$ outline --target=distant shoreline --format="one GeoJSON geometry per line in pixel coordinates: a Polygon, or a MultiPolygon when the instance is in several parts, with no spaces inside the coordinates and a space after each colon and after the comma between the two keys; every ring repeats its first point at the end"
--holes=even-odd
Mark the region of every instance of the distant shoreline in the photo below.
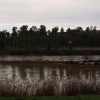
{"type": "Polygon", "coordinates": [[[54,64],[59,65],[100,65],[100,60],[98,61],[0,61],[0,64],[15,64],[13,65],[17,64],[15,65],[22,64],[29,65],[33,65],[36,64],[34,65],[45,64],[52,64],[56,65],[54,64]]]}
{"type": "Polygon", "coordinates": [[[81,47],[74,47],[70,48],[64,47],[56,48],[58,49],[52,48],[48,49],[44,48],[28,49],[22,48],[8,47],[7,46],[4,50],[0,50],[0,56],[9,55],[14,56],[12,55],[16,55],[21,56],[21,55],[25,56],[29,55],[36,56],[42,56],[46,55],[51,56],[69,56],[73,55],[71,56],[76,55],[84,55],[82,56],[89,55],[100,55],[100,48],[98,47],[99,48],[95,47],[94,48],[92,47],[87,47],[89,48],[81,47]]]}
{"type": "Polygon", "coordinates": [[[11,64],[22,64],[20,63],[28,64],[50,64],[50,63],[54,64],[52,63],[57,64],[66,64],[81,65],[100,65],[100,56],[98,55],[92,55],[88,56],[86,55],[82,56],[84,55],[78,56],[73,55],[75,56],[30,56],[32,55],[28,56],[19,56],[15,55],[17,56],[6,55],[4,56],[0,56],[0,64],[8,64],[6,63],[11,64]]]}

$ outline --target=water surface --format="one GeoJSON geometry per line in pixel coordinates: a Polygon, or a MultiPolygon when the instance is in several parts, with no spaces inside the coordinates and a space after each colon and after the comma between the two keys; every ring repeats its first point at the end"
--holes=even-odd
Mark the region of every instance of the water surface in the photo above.
{"type": "Polygon", "coordinates": [[[0,76],[5,77],[7,76],[9,78],[17,78],[23,80],[30,79],[28,80],[38,79],[42,79],[47,80],[48,78],[52,78],[51,79],[55,77],[55,78],[59,78],[59,79],[63,78],[70,79],[79,79],[87,81],[93,80],[98,81],[100,80],[100,66],[88,65],[75,65],[59,64],[37,64],[39,65],[35,64],[37,65],[33,64],[27,64],[29,65],[24,64],[20,64],[6,65],[2,64],[4,65],[0,65],[0,76]]]}

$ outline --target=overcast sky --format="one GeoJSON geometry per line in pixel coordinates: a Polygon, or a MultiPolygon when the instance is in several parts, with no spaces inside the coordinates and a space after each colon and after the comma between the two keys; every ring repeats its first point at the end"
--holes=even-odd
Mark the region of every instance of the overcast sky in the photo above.
{"type": "Polygon", "coordinates": [[[52,27],[58,26],[60,29],[60,27],[64,27],[65,31],[68,27],[73,28],[77,28],[75,27],[80,26],[84,28],[84,29],[88,26],[97,26],[98,31],[100,28],[100,0],[0,0],[0,31],[7,29],[9,31],[11,31],[13,26],[19,27],[18,28],[18,29],[23,25],[28,25],[30,29],[31,26],[36,26],[39,28],[40,25],[44,25],[47,27],[47,31],[49,28],[51,31],[52,27]]]}

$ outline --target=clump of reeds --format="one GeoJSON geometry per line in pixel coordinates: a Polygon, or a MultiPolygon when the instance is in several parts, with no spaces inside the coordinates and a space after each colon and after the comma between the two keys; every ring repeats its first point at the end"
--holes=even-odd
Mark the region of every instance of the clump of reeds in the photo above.
{"type": "Polygon", "coordinates": [[[41,79],[39,80],[35,79],[31,80],[20,80],[16,78],[12,78],[2,77],[0,79],[0,96],[12,96],[10,97],[15,96],[31,96],[29,97],[36,96],[57,96],[61,95],[63,96],[70,95],[87,94],[100,94],[100,82],[96,82],[93,80],[89,81],[85,81],[84,79],[84,81],[80,79],[65,79],[63,78],[59,79],[55,78],[49,79],[49,78],[46,80],[41,79]]]}

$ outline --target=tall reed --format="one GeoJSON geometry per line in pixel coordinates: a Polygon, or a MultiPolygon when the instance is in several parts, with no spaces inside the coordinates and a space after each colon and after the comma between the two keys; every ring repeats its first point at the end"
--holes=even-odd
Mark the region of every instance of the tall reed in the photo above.
{"type": "Polygon", "coordinates": [[[68,95],[73,96],[71,95],[86,94],[100,94],[100,82],[95,82],[95,80],[85,81],[87,80],[77,79],[63,79],[65,78],[57,79],[56,77],[51,79],[49,78],[46,80],[41,79],[39,80],[35,79],[31,80],[20,80],[16,78],[10,78],[4,77],[0,77],[0,96],[8,97],[9,95],[9,97],[18,96],[30,97],[35,96],[60,96],[58,95],[64,96],[68,95]]]}

